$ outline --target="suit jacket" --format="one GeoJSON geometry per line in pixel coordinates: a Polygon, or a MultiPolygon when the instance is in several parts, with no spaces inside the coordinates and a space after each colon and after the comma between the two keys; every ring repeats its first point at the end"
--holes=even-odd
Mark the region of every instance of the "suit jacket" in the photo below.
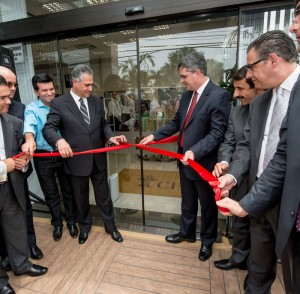
{"type": "MultiPolygon", "coordinates": [[[[208,170],[212,170],[217,160],[218,147],[222,143],[227,127],[228,119],[231,107],[230,96],[228,92],[209,81],[198,101],[189,121],[184,130],[184,139],[183,154],[188,150],[193,151],[196,161],[208,170]]],[[[192,91],[187,91],[182,95],[179,108],[173,120],[166,125],[154,132],[155,139],[158,140],[168,137],[178,132],[181,134],[187,112],[193,93],[192,91]]],[[[192,180],[198,180],[199,176],[194,170],[189,167],[184,167],[185,175],[192,180]]],[[[178,147],[180,143],[180,137],[179,135],[178,147]]]]}
{"type": "Polygon", "coordinates": [[[275,155],[251,190],[240,202],[241,206],[252,216],[259,217],[272,207],[281,202],[276,242],[276,252],[279,257],[285,248],[295,222],[300,202],[300,183],[299,179],[300,169],[300,155],[299,151],[300,141],[299,133],[300,119],[299,112],[300,114],[300,81],[297,81],[291,94],[287,114],[282,124],[280,132],[280,140],[275,155]]]}
{"type": "Polygon", "coordinates": [[[232,162],[229,168],[228,173],[233,175],[237,180],[239,187],[248,174],[248,189],[250,190],[253,184],[255,183],[258,169],[259,160],[264,132],[269,110],[273,92],[273,90],[269,89],[256,97],[250,104],[250,109],[248,119],[244,131],[244,135],[242,140],[238,143],[235,151],[232,157],[232,162]]]}
{"type": "MultiPolygon", "coordinates": [[[[23,141],[23,122],[19,119],[12,116],[8,114],[2,114],[0,116],[3,132],[4,141],[6,156],[6,158],[10,158],[14,156],[20,152],[23,141]]],[[[24,177],[22,172],[17,170],[8,173],[8,178],[10,182],[15,193],[17,199],[21,207],[25,211],[26,209],[26,204],[24,188],[24,177]]]]}
{"type": "MultiPolygon", "coordinates": [[[[218,153],[218,162],[225,161],[230,164],[234,152],[238,143],[243,139],[244,129],[248,119],[249,111],[249,105],[244,106],[239,105],[232,108],[229,118],[227,130],[225,136],[224,142],[220,146],[218,153]]],[[[246,193],[248,187],[247,176],[237,188],[235,187],[232,191],[232,197],[237,199],[241,199],[246,193]]]]}
{"type": "MultiPolygon", "coordinates": [[[[68,93],[53,100],[51,103],[50,111],[47,117],[47,121],[43,129],[43,135],[47,142],[56,150],[56,144],[59,139],[63,138],[67,141],[74,152],[83,151],[100,148],[105,146],[105,141],[114,135],[108,123],[105,118],[104,108],[103,103],[100,98],[91,95],[87,100],[88,104],[90,119],[90,126],[85,122],[83,116],[70,93],[68,93]],[[60,133],[57,132],[59,129],[60,133]]],[[[100,153],[98,154],[91,154],[76,156],[64,160],[65,173],[76,176],[88,176],[91,174],[93,165],[94,160],[99,170],[107,169],[106,158],[106,153],[100,153]]]]}
{"type": "Polygon", "coordinates": [[[18,118],[24,121],[24,119],[25,105],[23,103],[16,101],[12,99],[9,107],[8,114],[9,114],[18,118]]]}

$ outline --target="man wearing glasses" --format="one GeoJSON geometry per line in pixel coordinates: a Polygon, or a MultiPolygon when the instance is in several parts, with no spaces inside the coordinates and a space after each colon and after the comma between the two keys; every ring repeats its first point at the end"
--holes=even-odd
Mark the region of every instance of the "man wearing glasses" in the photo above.
{"type": "MultiPolygon", "coordinates": [[[[220,177],[220,188],[228,191],[234,186],[240,184],[247,174],[248,176],[248,188],[251,189],[255,182],[259,178],[273,156],[279,141],[279,130],[283,119],[286,113],[292,89],[294,85],[299,78],[300,68],[296,63],[298,56],[296,47],[292,39],[282,31],[275,30],[265,33],[252,42],[247,48],[247,78],[251,78],[256,88],[269,89],[257,97],[251,104],[249,118],[244,131],[244,138],[237,146],[227,175],[220,177]]],[[[273,206],[264,214],[258,218],[250,216],[251,247],[248,270],[248,287],[249,293],[270,293],[272,284],[276,277],[276,265],[277,259],[275,251],[275,239],[278,221],[279,204],[273,206]]],[[[286,258],[282,257],[282,265],[286,292],[290,291],[289,270],[286,258]]]]}

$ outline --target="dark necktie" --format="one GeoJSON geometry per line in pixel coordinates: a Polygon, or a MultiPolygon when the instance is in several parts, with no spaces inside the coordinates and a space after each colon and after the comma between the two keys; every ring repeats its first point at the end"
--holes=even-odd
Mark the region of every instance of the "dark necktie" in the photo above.
{"type": "Polygon", "coordinates": [[[86,104],[85,106],[84,102],[82,98],[79,99],[80,103],[80,110],[84,118],[85,121],[89,126],[90,122],[89,115],[87,109],[86,104]]]}
{"type": "Polygon", "coordinates": [[[184,139],[184,131],[187,125],[194,110],[197,103],[198,92],[196,90],[192,98],[191,104],[186,116],[183,127],[181,133],[180,142],[180,146],[183,147],[184,139]]]}
{"type": "Polygon", "coordinates": [[[299,206],[296,220],[296,228],[297,232],[300,232],[300,206],[299,206]]]}

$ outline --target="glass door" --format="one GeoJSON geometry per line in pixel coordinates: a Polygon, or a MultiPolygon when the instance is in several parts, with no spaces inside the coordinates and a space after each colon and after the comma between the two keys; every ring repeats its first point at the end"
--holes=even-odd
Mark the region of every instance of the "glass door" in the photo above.
{"type": "MultiPolygon", "coordinates": [[[[236,65],[238,24],[238,11],[227,13],[202,14],[191,17],[144,25],[139,29],[139,47],[142,115],[141,120],[141,126],[144,137],[167,123],[173,118],[178,108],[181,96],[185,89],[180,82],[177,68],[182,57],[194,51],[202,53],[207,60],[209,77],[215,84],[227,85],[226,75],[227,71],[234,71],[236,65]]],[[[179,176],[177,168],[177,161],[171,158],[143,152],[144,193],[146,217],[146,225],[178,230],[180,222],[181,208],[181,194],[179,176]]],[[[177,144],[158,145],[159,148],[177,152],[177,144]]]]}

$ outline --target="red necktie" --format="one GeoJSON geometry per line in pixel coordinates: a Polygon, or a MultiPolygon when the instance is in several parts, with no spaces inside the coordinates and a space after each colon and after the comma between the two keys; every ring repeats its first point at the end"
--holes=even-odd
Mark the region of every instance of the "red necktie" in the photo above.
{"type": "Polygon", "coordinates": [[[183,147],[184,137],[184,131],[187,124],[188,123],[193,112],[197,103],[198,92],[196,90],[192,98],[191,104],[186,116],[183,127],[181,133],[180,142],[180,146],[183,147]]]}

